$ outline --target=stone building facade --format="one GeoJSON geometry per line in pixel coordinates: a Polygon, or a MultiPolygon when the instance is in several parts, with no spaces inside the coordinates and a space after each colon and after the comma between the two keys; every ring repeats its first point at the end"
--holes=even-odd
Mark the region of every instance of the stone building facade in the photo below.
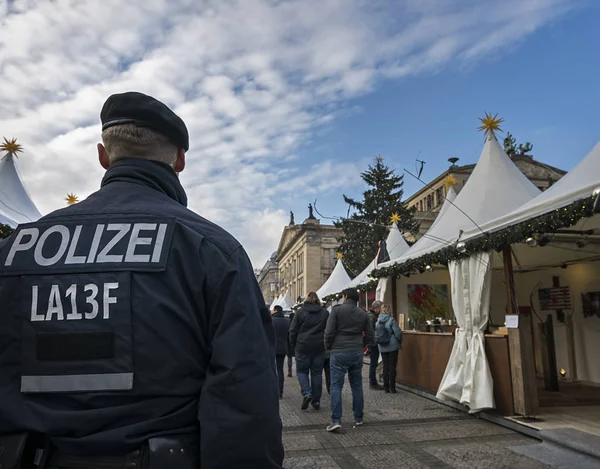
{"type": "MultiPolygon", "coordinates": [[[[444,202],[448,189],[446,182],[448,177],[452,177],[456,182],[454,186],[455,191],[459,193],[475,167],[475,164],[460,166],[456,165],[457,159],[452,157],[450,168],[414,194],[405,201],[409,208],[416,207],[414,219],[420,223],[418,237],[422,236],[430,228],[437,216],[444,202]]],[[[566,174],[566,171],[544,164],[526,155],[515,155],[511,159],[526,177],[542,191],[548,188],[566,174]]]]}
{"type": "Polygon", "coordinates": [[[262,268],[256,274],[257,280],[266,303],[270,305],[273,302],[279,291],[279,273],[277,259],[277,252],[274,252],[262,268]]]}
{"type": "Polygon", "coordinates": [[[338,240],[341,235],[341,230],[331,225],[322,225],[318,219],[310,216],[301,224],[296,224],[292,221],[284,229],[277,252],[278,275],[280,289],[288,291],[293,301],[297,301],[299,297],[306,297],[308,292],[318,290],[327,279],[333,270],[337,258],[338,240]]]}

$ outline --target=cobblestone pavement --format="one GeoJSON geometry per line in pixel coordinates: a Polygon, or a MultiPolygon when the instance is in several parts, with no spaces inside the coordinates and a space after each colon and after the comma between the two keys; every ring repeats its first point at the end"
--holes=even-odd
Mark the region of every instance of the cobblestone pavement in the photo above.
{"type": "MultiPolygon", "coordinates": [[[[517,433],[408,392],[400,391],[394,395],[368,389],[368,382],[364,379],[365,409],[365,425],[356,429],[353,425],[351,395],[347,379],[343,394],[343,429],[338,433],[326,433],[325,428],[330,421],[329,397],[325,389],[320,411],[316,411],[311,407],[306,412],[299,409],[302,401],[295,372],[294,378],[286,378],[284,398],[281,402],[281,415],[284,427],[283,435],[286,452],[285,469],[384,469],[405,468],[424,469],[428,468],[487,469],[550,469],[545,465],[513,452],[508,447],[540,444],[534,440],[517,433]]],[[[366,378],[367,365],[363,374],[366,378]]]]}

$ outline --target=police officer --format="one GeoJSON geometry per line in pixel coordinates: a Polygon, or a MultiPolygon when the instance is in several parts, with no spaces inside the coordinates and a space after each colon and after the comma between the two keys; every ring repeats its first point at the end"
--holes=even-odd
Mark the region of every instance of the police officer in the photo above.
{"type": "Polygon", "coordinates": [[[0,443],[0,466],[8,467],[20,460],[23,468],[34,462],[45,467],[195,468],[210,469],[259,468],[281,468],[283,459],[273,326],[247,255],[239,243],[224,230],[187,209],[187,196],[177,176],[185,168],[185,154],[188,149],[188,132],[182,120],[162,103],[142,93],[131,92],[110,96],[101,110],[103,144],[98,144],[99,162],[106,171],[99,190],[80,203],[54,212],[33,223],[22,225],[0,245],[0,443]]]}

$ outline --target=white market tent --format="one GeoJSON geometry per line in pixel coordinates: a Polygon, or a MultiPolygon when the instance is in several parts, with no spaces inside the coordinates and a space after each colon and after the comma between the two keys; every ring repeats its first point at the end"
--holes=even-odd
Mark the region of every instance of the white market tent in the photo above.
{"type": "Polygon", "coordinates": [[[15,160],[16,154],[8,151],[0,160],[0,223],[8,225],[15,228],[20,224],[36,221],[42,216],[31,199],[21,179],[15,160]]]}
{"type": "Polygon", "coordinates": [[[446,203],[428,232],[401,257],[381,265],[384,267],[404,262],[444,248],[457,242],[463,232],[469,231],[513,210],[529,201],[539,194],[540,190],[520,171],[500,146],[494,134],[486,136],[486,141],[479,160],[468,180],[451,205],[446,203]]]}
{"type": "MultiPolygon", "coordinates": [[[[591,197],[600,186],[600,142],[598,142],[592,150],[575,167],[552,186],[533,199],[528,201],[516,209],[481,225],[482,231],[492,233],[567,206],[576,201],[591,197]]],[[[471,229],[465,233],[464,239],[474,238],[482,235],[481,231],[477,229],[471,229]]]]}
{"type": "MultiPolygon", "coordinates": [[[[484,331],[489,318],[490,307],[492,260],[490,252],[458,261],[453,261],[449,263],[452,303],[459,327],[446,371],[437,393],[437,398],[456,401],[469,406],[471,413],[495,407],[493,395],[493,382],[484,347],[484,331]]],[[[439,214],[435,222],[425,235],[402,256],[383,265],[399,264],[438,251],[463,239],[464,232],[477,228],[525,204],[541,193],[523,174],[501,148],[493,132],[487,131],[484,147],[478,162],[462,190],[452,203],[446,203],[443,212],[439,214]]]]}
{"type": "Polygon", "coordinates": [[[343,290],[344,288],[351,280],[343,265],[342,259],[338,259],[335,267],[327,281],[322,285],[316,293],[321,301],[326,297],[330,295],[335,294],[343,290]]]}
{"type": "MultiPolygon", "coordinates": [[[[390,231],[386,240],[386,244],[390,258],[390,259],[394,259],[399,257],[410,248],[402,235],[395,221],[390,228],[390,231]]],[[[371,281],[370,274],[376,267],[376,258],[374,258],[372,262],[355,278],[341,289],[338,293],[347,288],[355,288],[361,285],[369,283],[371,281]]]]}
{"type": "Polygon", "coordinates": [[[271,304],[270,308],[272,311],[274,307],[278,305],[282,307],[284,311],[288,311],[292,310],[293,304],[293,303],[289,294],[290,293],[286,291],[286,293],[281,295],[275,299],[273,303],[271,304]]]}
{"type": "MultiPolygon", "coordinates": [[[[436,218],[429,229],[422,238],[417,241],[413,246],[408,249],[406,253],[410,253],[410,249],[418,245],[428,234],[443,217],[456,198],[457,194],[453,187],[450,187],[447,193],[443,204],[436,218]]],[[[376,294],[376,300],[385,301],[388,283],[388,278],[381,278],[378,283],[376,294]]],[[[396,263],[395,260],[402,256],[395,258],[390,255],[391,261],[383,264],[380,266],[387,266],[396,263]]]]}

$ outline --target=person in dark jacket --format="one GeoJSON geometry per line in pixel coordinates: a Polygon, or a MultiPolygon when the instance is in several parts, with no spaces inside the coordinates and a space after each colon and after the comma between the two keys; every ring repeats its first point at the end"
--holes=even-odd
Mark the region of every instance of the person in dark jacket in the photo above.
{"type": "Polygon", "coordinates": [[[343,304],[334,307],[329,316],[324,337],[325,347],[331,354],[331,424],[326,428],[329,432],[340,430],[342,421],[342,391],[346,373],[348,373],[352,394],[355,425],[359,426],[363,425],[364,409],[364,399],[362,381],[363,353],[364,347],[373,344],[373,331],[369,319],[368,314],[357,306],[359,298],[358,291],[352,287],[343,291],[343,304]]]}
{"type": "Polygon", "coordinates": [[[275,332],[276,348],[276,355],[277,373],[279,381],[280,400],[283,396],[284,384],[284,363],[289,350],[289,338],[290,320],[284,316],[283,308],[277,304],[272,315],[272,319],[275,332]]]}
{"type": "MultiPolygon", "coordinates": [[[[376,373],[380,355],[378,345],[375,343],[369,346],[369,356],[370,360],[369,371],[369,377],[370,389],[377,390],[384,389],[377,383],[377,373],[376,373]]],[[[373,331],[374,331],[381,308],[382,302],[376,299],[373,303],[369,312],[369,320],[373,331]]]]}
{"type": "Polygon", "coordinates": [[[376,328],[382,328],[387,329],[389,341],[386,343],[380,343],[379,346],[383,361],[384,389],[386,393],[396,393],[396,379],[398,356],[402,343],[402,332],[399,327],[397,321],[391,316],[391,306],[385,303],[382,307],[382,311],[377,321],[376,328]]]}
{"type": "MultiPolygon", "coordinates": [[[[186,208],[187,197],[177,174],[185,168],[185,153],[190,145],[184,122],[164,104],[147,95],[131,92],[110,96],[101,112],[103,144],[98,145],[99,162],[106,171],[99,190],[78,203],[51,213],[35,222],[20,225],[12,236],[0,242],[0,443],[3,458],[19,455],[27,438],[42,436],[51,450],[47,467],[71,468],[75,457],[79,467],[97,467],[108,459],[121,467],[183,467],[209,469],[250,468],[281,469],[284,456],[276,374],[274,327],[248,257],[239,243],[224,230],[186,208]]],[[[21,464],[33,467],[33,454],[25,453],[21,464]]],[[[31,451],[43,459],[49,453],[31,451]]]]}
{"type": "Polygon", "coordinates": [[[303,398],[301,408],[306,411],[311,403],[317,411],[320,407],[320,401],[322,393],[322,381],[324,362],[324,334],[328,316],[327,310],[321,306],[320,300],[315,292],[310,292],[303,306],[298,310],[290,327],[290,342],[295,351],[297,375],[303,398]]]}
{"type": "MultiPolygon", "coordinates": [[[[288,352],[287,361],[288,373],[288,377],[293,377],[292,369],[293,365],[294,350],[289,339],[289,333],[288,336],[288,352]]],[[[290,324],[291,324],[295,315],[295,311],[294,310],[289,314],[289,318],[290,324]]]]}

